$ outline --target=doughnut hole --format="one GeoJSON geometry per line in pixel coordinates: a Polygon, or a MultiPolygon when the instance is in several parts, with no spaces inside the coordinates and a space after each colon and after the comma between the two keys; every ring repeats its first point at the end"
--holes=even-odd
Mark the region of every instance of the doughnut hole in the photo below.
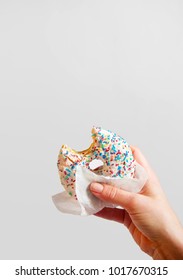
{"type": "Polygon", "coordinates": [[[89,165],[89,168],[93,171],[97,171],[102,169],[104,164],[102,161],[103,160],[97,159],[95,159],[91,161],[89,165]]]}

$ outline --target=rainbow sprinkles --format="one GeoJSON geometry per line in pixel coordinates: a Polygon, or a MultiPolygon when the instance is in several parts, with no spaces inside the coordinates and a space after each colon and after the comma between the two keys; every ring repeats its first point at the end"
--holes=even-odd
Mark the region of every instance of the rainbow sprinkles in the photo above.
{"type": "Polygon", "coordinates": [[[60,179],[62,184],[69,195],[77,199],[75,190],[76,186],[76,167],[79,165],[86,168],[90,170],[96,174],[101,175],[108,177],[122,178],[126,177],[133,178],[135,173],[135,161],[130,147],[126,141],[120,136],[108,130],[105,130],[99,127],[93,127],[92,132],[92,137],[93,141],[89,148],[83,151],[78,152],[70,148],[66,145],[62,145],[59,155],[57,164],[59,172],[60,179]],[[103,164],[97,168],[93,170],[91,167],[91,162],[94,160],[100,160],[103,164]]]}

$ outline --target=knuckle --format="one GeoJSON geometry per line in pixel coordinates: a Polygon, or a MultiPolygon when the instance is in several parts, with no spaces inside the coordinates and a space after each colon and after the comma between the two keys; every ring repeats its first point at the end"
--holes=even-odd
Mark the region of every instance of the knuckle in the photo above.
{"type": "Polygon", "coordinates": [[[134,195],[130,195],[129,198],[129,203],[132,207],[133,206],[136,204],[136,196],[134,195]]]}
{"type": "Polygon", "coordinates": [[[105,195],[107,199],[112,200],[110,201],[115,200],[113,199],[117,196],[117,192],[119,190],[115,187],[111,186],[107,186],[105,191],[105,195]]]}
{"type": "Polygon", "coordinates": [[[130,195],[127,202],[127,207],[129,210],[130,212],[130,210],[133,211],[137,208],[137,199],[136,195],[130,195]]]}

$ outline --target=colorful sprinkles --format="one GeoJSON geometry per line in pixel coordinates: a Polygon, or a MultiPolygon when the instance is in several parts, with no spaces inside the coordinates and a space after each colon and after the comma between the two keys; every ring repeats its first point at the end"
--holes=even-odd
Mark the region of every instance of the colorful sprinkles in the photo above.
{"type": "Polygon", "coordinates": [[[97,174],[106,176],[122,178],[125,177],[134,177],[135,167],[135,163],[132,152],[129,146],[125,140],[121,137],[114,133],[108,130],[101,129],[100,127],[93,127],[92,132],[93,143],[91,145],[87,150],[79,152],[73,150],[65,145],[63,145],[60,151],[57,164],[59,171],[61,182],[69,195],[74,197],[77,199],[75,191],[75,181],[76,166],[78,165],[83,166],[90,169],[90,163],[95,159],[101,160],[103,162],[103,166],[91,171],[97,174]]]}

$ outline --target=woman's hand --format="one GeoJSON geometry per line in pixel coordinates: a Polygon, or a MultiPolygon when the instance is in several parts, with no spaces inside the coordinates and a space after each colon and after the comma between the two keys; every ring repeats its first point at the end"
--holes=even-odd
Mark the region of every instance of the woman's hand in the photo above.
{"type": "Polygon", "coordinates": [[[138,194],[134,193],[131,193],[107,184],[92,183],[90,187],[91,192],[98,198],[104,201],[119,205],[125,209],[111,208],[105,208],[96,214],[96,216],[122,223],[128,228],[135,241],[144,252],[148,254],[154,259],[183,259],[183,229],[175,214],[169,205],[161,187],[158,179],[139,149],[135,147],[131,146],[134,157],[137,162],[145,168],[148,174],[148,180],[142,190],[138,194]]]}

